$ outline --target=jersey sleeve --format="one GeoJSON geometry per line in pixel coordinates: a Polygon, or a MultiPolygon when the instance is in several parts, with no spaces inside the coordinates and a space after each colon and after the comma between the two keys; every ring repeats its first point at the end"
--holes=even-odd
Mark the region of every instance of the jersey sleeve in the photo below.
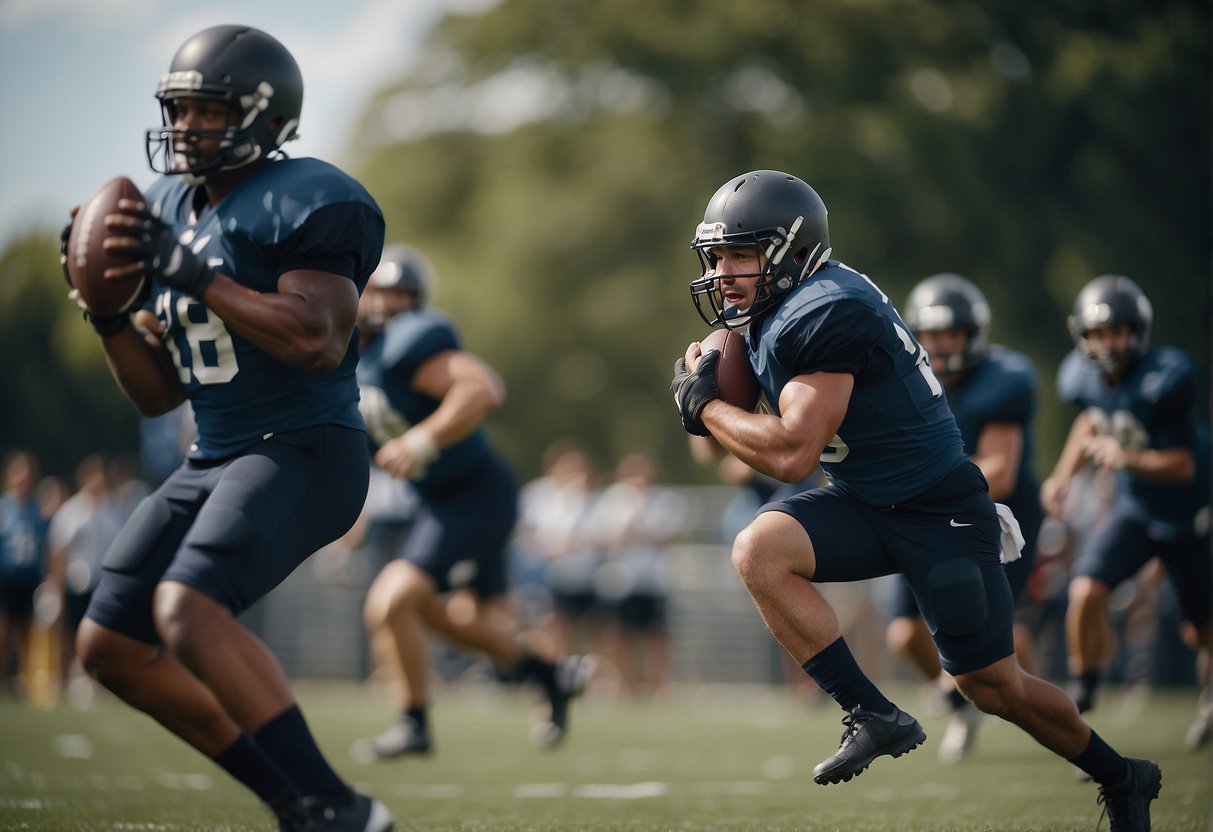
{"type": "Polygon", "coordinates": [[[386,372],[396,378],[410,379],[421,364],[438,353],[450,349],[460,349],[460,343],[453,325],[443,317],[424,311],[402,316],[399,320],[400,326],[392,326],[387,333],[381,362],[386,372]]]}
{"type": "Polygon", "coordinates": [[[295,270],[313,270],[342,275],[358,282],[360,275],[368,275],[378,262],[382,248],[384,232],[383,218],[371,205],[360,202],[327,204],[312,212],[301,226],[279,248],[278,275],[295,270]]]}
{"type": "Polygon", "coordinates": [[[988,421],[1005,422],[1025,425],[1031,418],[1035,403],[1036,378],[1034,370],[1026,358],[1018,355],[1004,355],[1000,361],[999,366],[1000,372],[995,384],[990,387],[991,397],[989,404],[989,412],[985,415],[988,421]]]}
{"type": "Polygon", "coordinates": [[[775,340],[778,359],[794,375],[822,372],[861,374],[874,346],[878,344],[884,329],[884,321],[866,305],[857,300],[841,299],[809,309],[792,319],[775,340]]]}

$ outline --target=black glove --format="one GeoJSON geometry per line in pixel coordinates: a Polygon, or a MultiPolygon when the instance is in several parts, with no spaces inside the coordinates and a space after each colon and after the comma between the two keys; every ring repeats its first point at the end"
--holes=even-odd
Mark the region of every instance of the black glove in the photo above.
{"type": "MultiPolygon", "coordinates": [[[[107,317],[99,317],[92,313],[83,302],[73,284],[67,266],[68,253],[67,249],[68,242],[75,218],[66,224],[61,232],[60,247],[60,262],[65,281],[69,287],[68,297],[80,307],[84,317],[101,337],[110,337],[119,333],[130,325],[130,317],[129,312],[107,317]]],[[[147,284],[145,280],[143,297],[147,296],[147,284]]],[[[131,308],[138,306],[141,301],[132,304],[131,308]]]]}
{"type": "Polygon", "coordinates": [[[136,243],[115,250],[131,255],[139,261],[140,270],[146,279],[157,279],[163,284],[187,293],[200,300],[216,274],[186,246],[179,243],[173,230],[144,206],[137,211],[125,213],[138,219],[142,225],[132,228],[112,228],[111,233],[118,234],[125,233],[136,238],[136,243]]]}
{"type": "Polygon", "coordinates": [[[671,384],[674,401],[679,411],[684,429],[690,434],[700,436],[707,436],[711,433],[702,422],[700,418],[703,409],[708,402],[720,396],[715,374],[716,365],[720,357],[720,351],[712,350],[702,355],[696,373],[688,373],[684,358],[679,358],[674,365],[675,374],[671,384]]]}

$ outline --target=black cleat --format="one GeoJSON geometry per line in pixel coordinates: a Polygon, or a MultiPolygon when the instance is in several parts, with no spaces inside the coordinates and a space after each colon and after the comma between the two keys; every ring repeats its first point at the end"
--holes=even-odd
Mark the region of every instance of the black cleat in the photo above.
{"type": "Polygon", "coordinates": [[[560,744],[567,732],[570,701],[583,694],[595,670],[595,662],[590,656],[573,655],[564,658],[555,663],[555,688],[548,691],[550,709],[547,718],[538,722],[532,726],[531,737],[534,744],[542,748],[551,748],[560,744]]]}
{"type": "Polygon", "coordinates": [[[1081,715],[1094,709],[1096,697],[1096,685],[1078,679],[1072,681],[1067,688],[1067,692],[1076,705],[1081,715]]]}
{"type": "Polygon", "coordinates": [[[360,762],[388,759],[409,755],[424,755],[430,753],[432,745],[428,730],[423,728],[411,717],[402,716],[399,720],[378,736],[357,740],[351,749],[351,755],[360,762]]]}
{"type": "Polygon", "coordinates": [[[841,720],[845,726],[838,751],[815,767],[813,779],[817,784],[824,785],[848,781],[866,769],[875,758],[882,755],[897,757],[909,752],[923,743],[927,736],[915,718],[897,708],[891,714],[883,716],[856,707],[841,720]]]}
{"type": "Polygon", "coordinates": [[[391,832],[394,826],[394,820],[387,808],[380,801],[355,792],[351,804],[341,805],[312,798],[305,798],[302,804],[308,819],[307,832],[391,832]]]}
{"type": "Polygon", "coordinates": [[[1118,787],[1112,787],[1105,784],[1100,786],[1098,800],[1108,818],[1110,832],[1149,832],[1151,825],[1149,804],[1160,794],[1162,777],[1161,770],[1155,763],[1143,759],[1127,758],[1130,768],[1130,777],[1128,782],[1118,787]]]}

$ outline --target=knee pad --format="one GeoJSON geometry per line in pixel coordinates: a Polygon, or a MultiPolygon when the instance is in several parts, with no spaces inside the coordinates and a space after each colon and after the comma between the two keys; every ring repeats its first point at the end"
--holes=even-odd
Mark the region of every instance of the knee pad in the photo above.
{"type": "Polygon", "coordinates": [[[134,573],[148,560],[160,538],[171,522],[172,517],[168,502],[153,493],[142,500],[132,513],[106,552],[102,564],[103,569],[122,574],[134,573]]]}
{"type": "Polygon", "coordinates": [[[251,524],[243,509],[223,504],[215,504],[208,502],[201,509],[189,534],[188,541],[194,546],[219,553],[231,552],[244,546],[251,535],[251,524]]]}
{"type": "Polygon", "coordinates": [[[947,636],[960,637],[972,635],[982,629],[988,619],[988,604],[984,582],[980,568],[971,560],[961,558],[943,561],[932,568],[928,577],[928,602],[938,630],[947,636]]]}

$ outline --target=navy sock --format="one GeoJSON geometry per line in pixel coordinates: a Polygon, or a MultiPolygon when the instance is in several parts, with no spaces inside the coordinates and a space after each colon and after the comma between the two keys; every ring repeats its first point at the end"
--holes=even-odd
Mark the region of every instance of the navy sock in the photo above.
{"type": "Polygon", "coordinates": [[[878,714],[890,714],[894,709],[893,704],[885,698],[870,680],[861,671],[844,640],[840,637],[801,666],[805,672],[848,713],[857,707],[878,714]]]}
{"type": "Polygon", "coordinates": [[[266,804],[277,807],[299,796],[281,770],[250,737],[242,733],[234,743],[215,757],[214,762],[252,791],[266,804]]]}
{"type": "Polygon", "coordinates": [[[353,793],[329,765],[317,745],[298,707],[293,705],[260,728],[253,738],[261,748],[286,774],[299,792],[305,797],[319,797],[345,803],[353,801],[353,793]]]}
{"type": "Polygon", "coordinates": [[[532,655],[527,655],[520,663],[517,668],[523,678],[533,679],[545,689],[550,695],[556,688],[555,665],[532,655]]]}
{"type": "Polygon", "coordinates": [[[426,705],[409,707],[404,711],[403,716],[410,719],[416,724],[419,729],[424,731],[428,729],[428,715],[426,705]]]}
{"type": "Polygon", "coordinates": [[[1116,752],[1093,731],[1090,740],[1086,748],[1077,756],[1069,759],[1075,766],[1091,775],[1094,781],[1102,785],[1118,786],[1126,782],[1130,774],[1129,764],[1125,758],[1116,752]]]}

